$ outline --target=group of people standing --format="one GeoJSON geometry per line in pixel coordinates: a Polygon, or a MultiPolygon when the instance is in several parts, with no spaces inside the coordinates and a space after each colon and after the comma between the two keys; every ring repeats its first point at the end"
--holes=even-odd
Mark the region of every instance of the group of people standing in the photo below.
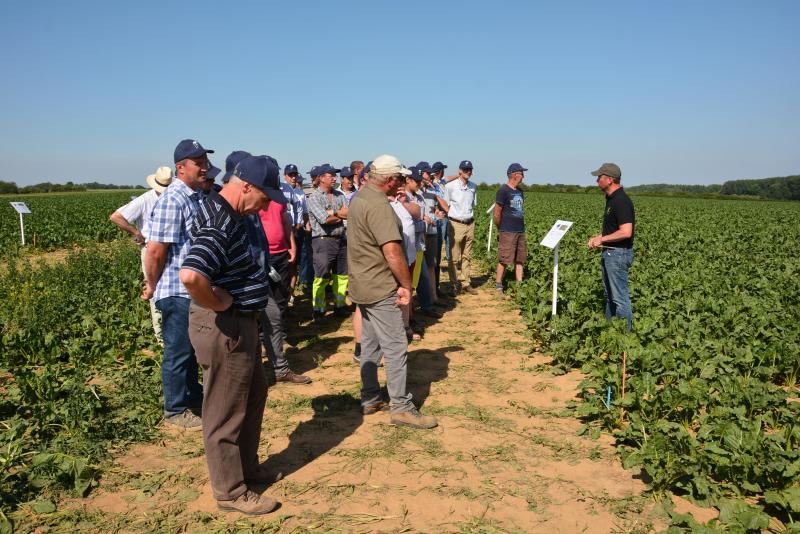
{"type": "MultiPolygon", "coordinates": [[[[443,302],[461,293],[475,293],[470,277],[477,188],[471,180],[473,162],[461,161],[457,175],[445,176],[442,162],[405,167],[394,155],[380,155],[365,165],[360,160],[340,169],[324,163],[310,170],[311,191],[302,190],[302,175],[293,163],[281,169],[273,157],[234,150],[226,159],[225,172],[209,163],[210,151],[192,138],[179,142],[174,152],[174,170],[162,166],[146,180],[152,189],[116,211],[110,219],[133,236],[142,247],[142,264],[145,280],[142,298],[150,302],[154,327],[163,347],[162,375],[165,423],[187,430],[202,430],[212,489],[220,509],[253,514],[267,513],[277,508],[277,501],[250,489],[276,479],[260,466],[257,453],[269,379],[296,384],[310,383],[309,377],[292,371],[285,356],[286,317],[297,287],[310,288],[314,323],[329,321],[327,287],[331,287],[334,315],[353,316],[355,355],[361,378],[361,407],[365,416],[387,410],[392,424],[428,429],[437,426],[436,418],[420,414],[407,387],[407,347],[419,334],[412,329],[412,294],[417,291],[421,314],[440,319],[443,302]],[[453,289],[439,287],[443,244],[453,289]],[[378,366],[385,366],[386,388],[379,387],[378,366]],[[203,384],[197,379],[200,366],[203,370],[203,384]],[[336,188],[337,175],[341,176],[341,188],[336,188]],[[262,349],[269,363],[262,365],[262,349]]],[[[519,280],[527,251],[521,217],[523,200],[518,187],[527,169],[513,163],[508,170],[509,183],[498,194],[495,218],[501,233],[501,262],[514,267],[519,280]]],[[[496,280],[500,284],[503,272],[499,266],[496,280]]]]}

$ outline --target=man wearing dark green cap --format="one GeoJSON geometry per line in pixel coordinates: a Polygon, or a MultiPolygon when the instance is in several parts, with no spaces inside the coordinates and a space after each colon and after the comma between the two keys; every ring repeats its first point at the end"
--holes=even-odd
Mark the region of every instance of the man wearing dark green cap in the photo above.
{"type": "Polygon", "coordinates": [[[609,320],[615,317],[626,319],[628,331],[632,330],[632,310],[628,285],[628,273],[633,260],[633,248],[635,221],[634,206],[620,184],[621,170],[619,166],[613,163],[604,163],[600,168],[590,174],[596,177],[598,187],[607,195],[603,221],[602,233],[591,238],[588,243],[589,248],[601,248],[601,266],[605,296],[605,317],[609,320]]]}

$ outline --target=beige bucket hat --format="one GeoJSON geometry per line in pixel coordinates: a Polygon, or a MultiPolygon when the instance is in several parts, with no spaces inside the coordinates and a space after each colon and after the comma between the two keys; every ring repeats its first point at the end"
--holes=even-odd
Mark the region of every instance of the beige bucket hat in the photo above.
{"type": "Polygon", "coordinates": [[[173,171],[171,167],[162,166],[157,169],[155,173],[148,176],[147,181],[148,185],[158,193],[162,193],[169,186],[173,179],[173,171]]]}

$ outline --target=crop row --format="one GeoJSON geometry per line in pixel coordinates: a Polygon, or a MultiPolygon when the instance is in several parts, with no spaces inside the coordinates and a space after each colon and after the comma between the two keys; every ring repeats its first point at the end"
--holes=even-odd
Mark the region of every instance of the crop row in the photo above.
{"type": "MultiPolygon", "coordinates": [[[[795,203],[726,201],[633,197],[637,212],[635,256],[630,280],[635,321],[633,334],[625,334],[622,322],[607,323],[603,317],[603,297],[598,254],[584,245],[600,228],[604,200],[599,192],[596,198],[563,194],[528,194],[525,199],[526,225],[530,251],[525,282],[511,291],[533,331],[553,356],[554,369],[580,368],[587,376],[581,387],[582,402],[576,411],[587,423],[583,430],[597,435],[602,428],[614,433],[625,466],[642,468],[651,479],[654,490],[677,490],[721,509],[720,520],[732,528],[766,528],[770,520],[792,525],[800,516],[800,403],[796,402],[800,355],[800,264],[796,251],[800,245],[800,205],[795,203]],[[557,218],[576,222],[560,245],[558,316],[551,316],[553,252],[537,244],[557,218]],[[621,399],[622,355],[627,354],[626,399],[621,399]],[[605,404],[609,386],[613,392],[610,407],[605,404]]],[[[486,254],[487,209],[494,197],[488,192],[480,196],[476,247],[487,270],[496,262],[496,240],[492,251],[486,254]]],[[[676,516],[676,524],[699,529],[686,517],[676,516]]]]}

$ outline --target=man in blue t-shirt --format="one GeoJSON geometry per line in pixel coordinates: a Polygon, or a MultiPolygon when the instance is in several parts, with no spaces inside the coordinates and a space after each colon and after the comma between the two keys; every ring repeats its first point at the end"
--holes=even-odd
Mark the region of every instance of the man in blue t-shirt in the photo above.
{"type": "Polygon", "coordinates": [[[523,266],[527,257],[527,246],[524,225],[524,196],[519,187],[524,177],[524,172],[528,170],[518,163],[512,163],[507,170],[508,182],[497,191],[495,202],[494,222],[498,229],[499,237],[498,260],[495,289],[498,296],[503,296],[503,286],[502,281],[506,266],[514,266],[516,281],[521,282],[523,274],[523,266]]]}

